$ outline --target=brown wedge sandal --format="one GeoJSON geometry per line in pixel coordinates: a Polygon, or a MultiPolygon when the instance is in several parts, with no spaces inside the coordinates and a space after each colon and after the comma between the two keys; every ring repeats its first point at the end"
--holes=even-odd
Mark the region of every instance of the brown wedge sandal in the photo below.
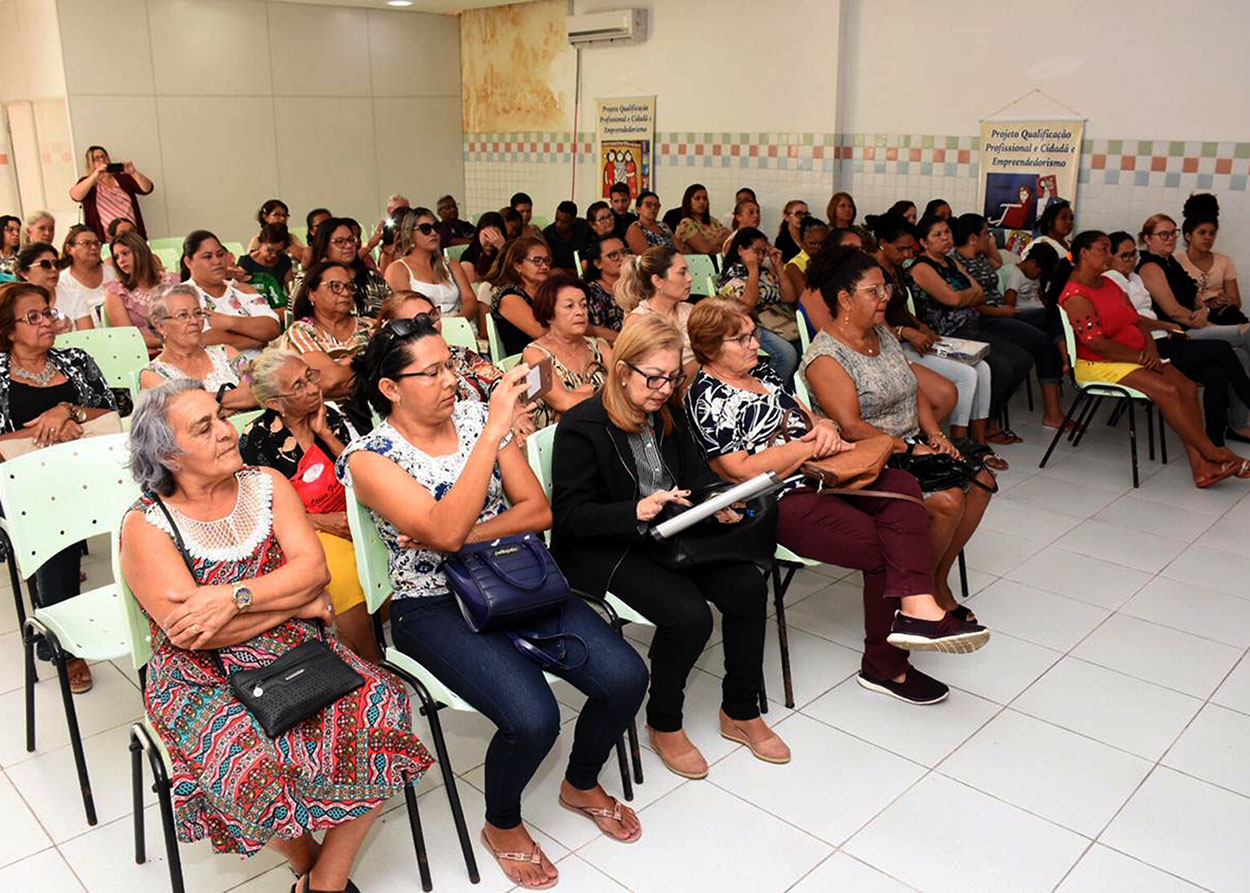
{"type": "Polygon", "coordinates": [[[604,808],[576,806],[567,802],[563,797],[558,797],[558,803],[567,810],[583,815],[593,822],[605,836],[616,842],[630,844],[636,842],[641,836],[641,826],[629,837],[619,837],[611,833],[602,827],[596,819],[601,818],[611,820],[623,826],[623,806],[616,798],[612,798],[613,808],[609,809],[604,808]]]}

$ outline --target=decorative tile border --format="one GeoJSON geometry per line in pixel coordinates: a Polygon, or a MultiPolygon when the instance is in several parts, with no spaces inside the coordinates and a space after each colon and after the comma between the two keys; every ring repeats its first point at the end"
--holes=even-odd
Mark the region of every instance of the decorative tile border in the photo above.
{"type": "MultiPolygon", "coordinates": [[[[656,132],[656,166],[757,168],[784,170],[956,177],[974,177],[979,159],[979,137],[945,135],[711,132],[656,132]]],[[[1250,142],[1088,139],[1083,142],[1079,182],[1097,185],[1125,185],[1246,191],[1250,173],[1250,142]]],[[[576,151],[579,162],[594,160],[594,133],[542,133],[465,134],[463,149],[464,162],[571,163],[576,151]]]]}

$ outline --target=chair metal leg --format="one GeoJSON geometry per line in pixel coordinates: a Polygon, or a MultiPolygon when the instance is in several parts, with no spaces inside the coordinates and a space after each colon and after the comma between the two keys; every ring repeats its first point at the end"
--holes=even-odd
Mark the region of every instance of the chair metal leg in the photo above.
{"type": "Polygon", "coordinates": [[[441,769],[445,789],[469,878],[474,885],[481,881],[466,823],[438,714],[442,705],[435,703],[422,682],[403,672],[403,677],[413,686],[421,703],[420,713],[426,716],[430,726],[436,757],[441,769]]]}
{"type": "Polygon", "coordinates": [[[1118,402],[1110,415],[1109,415],[1107,423],[1109,427],[1114,427],[1118,425],[1118,423],[1124,412],[1124,406],[1122,402],[1118,402]]]}
{"type": "Polygon", "coordinates": [[[1034,411],[1034,399],[1031,384],[1031,377],[1026,377],[1024,382],[1026,393],[1027,403],[1027,407],[1030,412],[1034,411]]]}
{"type": "Polygon", "coordinates": [[[778,564],[774,563],[771,573],[773,585],[779,645],[781,660],[785,707],[794,709],[795,704],[793,689],[791,664],[788,643],[788,631],[784,600],[790,584],[798,568],[794,566],[789,567],[783,580],[778,564]]]}
{"type": "Polygon", "coordinates": [[[642,784],[644,779],[641,758],[641,753],[638,733],[635,720],[631,720],[626,732],[629,745],[634,775],[635,784],[642,784]]]}
{"type": "Polygon", "coordinates": [[[1103,395],[1095,396],[1089,408],[1086,412],[1082,423],[1078,424],[1074,437],[1072,441],[1074,447],[1078,446],[1091,425],[1098,409],[1105,398],[1103,395]]]}
{"type": "Polygon", "coordinates": [[[1161,462],[1164,466],[1168,464],[1167,444],[1165,435],[1166,425],[1161,409],[1158,413],[1158,429],[1159,445],[1161,462]]]}
{"type": "Polygon", "coordinates": [[[1150,401],[1146,401],[1144,407],[1144,413],[1146,420],[1148,444],[1148,459],[1153,462],[1155,458],[1154,424],[1153,411],[1153,405],[1150,401]]]}
{"type": "Polygon", "coordinates": [[[1069,424],[1079,407],[1088,399],[1088,395],[1079,390],[1077,395],[1066,414],[1063,422],[1054,435],[1042,459],[1039,464],[1039,468],[1044,468],[1059,441],[1063,436],[1069,424]]]}
{"type": "Polygon", "coordinates": [[[25,689],[26,751],[32,753],[35,749],[35,685],[36,681],[35,668],[35,654],[36,640],[26,630],[23,625],[23,646],[25,650],[25,689]]]}
{"type": "MultiPolygon", "coordinates": [[[[81,735],[70,685],[67,665],[70,658],[61,647],[55,635],[46,629],[41,634],[53,652],[53,661],[56,667],[70,740],[88,824],[93,826],[98,823],[81,735]]],[[[28,744],[33,744],[33,725],[28,740],[28,744]]]]}
{"type": "Polygon", "coordinates": [[[185,885],[183,876],[173,812],[171,784],[158,751],[154,747],[148,750],[149,762],[153,771],[154,781],[153,787],[157,795],[162,825],[172,893],[185,893],[185,885]]]}
{"type": "Polygon", "coordinates": [[[422,889],[428,893],[433,887],[428,858],[419,812],[417,798],[413,784],[409,782],[404,789],[408,816],[415,849],[422,889]]]}
{"type": "Polygon", "coordinates": [[[967,601],[969,594],[969,588],[966,561],[964,550],[962,548],[957,556],[957,562],[959,573],[962,598],[967,601]]]}
{"type": "Polygon", "coordinates": [[[627,751],[625,736],[617,741],[615,748],[622,785],[623,796],[626,801],[633,801],[633,787],[627,751]]]}
{"type": "Polygon", "coordinates": [[[144,864],[146,860],[146,849],[143,804],[143,745],[138,738],[138,734],[132,726],[130,737],[129,748],[131,755],[133,812],[135,859],[136,864],[144,864]]]}
{"type": "Polygon", "coordinates": [[[1123,401],[1128,404],[1127,415],[1128,413],[1130,436],[1130,446],[1132,469],[1132,480],[1134,489],[1139,487],[1138,461],[1137,438],[1135,415],[1133,405],[1133,401],[1130,399],[1123,401]]]}

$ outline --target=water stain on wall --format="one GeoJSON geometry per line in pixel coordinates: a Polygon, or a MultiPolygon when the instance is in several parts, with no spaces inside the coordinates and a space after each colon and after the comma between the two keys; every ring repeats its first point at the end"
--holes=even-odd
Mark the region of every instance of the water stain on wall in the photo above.
{"type": "Polygon", "coordinates": [[[542,0],[538,2],[465,11],[461,16],[461,50],[464,132],[568,131],[572,128],[573,104],[570,90],[562,89],[560,85],[572,86],[575,75],[575,55],[565,35],[565,5],[563,0],[542,0]]]}

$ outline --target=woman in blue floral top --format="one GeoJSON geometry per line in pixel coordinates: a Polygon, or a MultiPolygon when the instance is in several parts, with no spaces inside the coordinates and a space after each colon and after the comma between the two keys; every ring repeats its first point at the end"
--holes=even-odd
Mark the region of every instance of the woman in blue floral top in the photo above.
{"type": "MultiPolygon", "coordinates": [[[[370,511],[388,548],[392,587],[391,622],[395,646],[415,659],[498,726],[485,762],[486,823],[481,839],[512,883],[531,888],[552,887],[559,873],[522,824],[521,795],[559,733],[560,712],[540,665],[517,649],[506,631],[473,633],[466,624],[441,568],[444,558],[470,542],[541,531],[551,524],[551,511],[543,489],[510,432],[525,406],[521,403],[528,369],[523,363],[504,376],[486,403],[456,401],[456,379],[449,349],[427,316],[389,321],[367,348],[357,383],[384,422],[348,446],[338,460],[338,475],[370,511]]],[[[561,606],[558,617],[536,623],[538,631],[561,631],[581,639],[569,644],[570,669],[550,669],[588,695],[575,731],[569,763],[559,794],[561,805],[593,821],[613,841],[632,842],[642,834],[637,816],[601,789],[596,777],[641,703],[648,675],[640,657],[597,613],[576,598],[561,606]],[[587,659],[576,665],[574,652],[583,648],[587,659]]]]}

